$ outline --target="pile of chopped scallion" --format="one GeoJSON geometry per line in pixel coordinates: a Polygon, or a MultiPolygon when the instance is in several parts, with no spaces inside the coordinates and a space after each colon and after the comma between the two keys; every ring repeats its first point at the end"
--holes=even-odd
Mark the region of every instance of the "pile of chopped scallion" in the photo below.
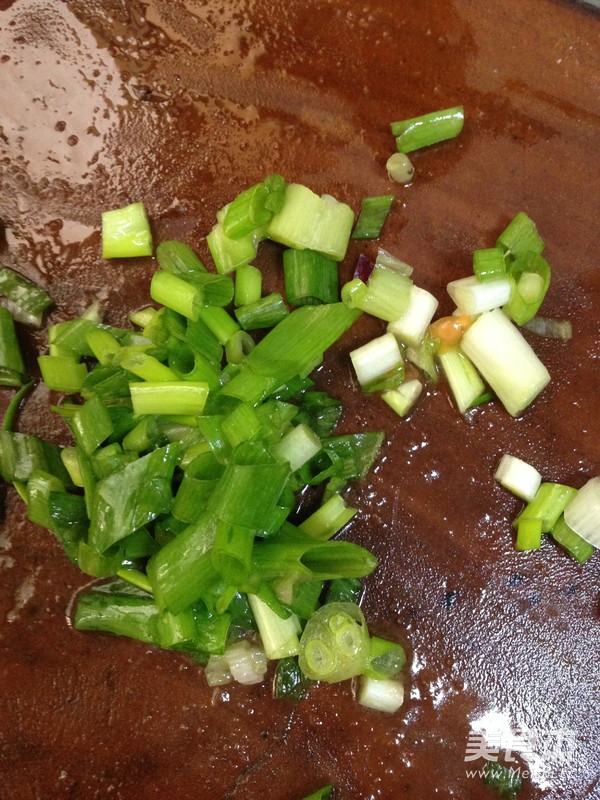
{"type": "MultiPolygon", "coordinates": [[[[150,292],[154,304],[131,313],[132,328],[118,328],[103,322],[96,304],[78,318],[49,326],[49,351],[37,359],[45,386],[63,396],[54,407],[72,434],[73,446],[60,447],[6,427],[0,433],[0,474],[26,501],[28,518],[55,534],[70,559],[86,574],[104,580],[77,596],[73,617],[75,629],[125,635],[163,648],[184,651],[204,665],[207,680],[213,687],[235,680],[248,685],[264,680],[269,659],[277,662],[274,685],[278,697],[300,698],[314,679],[334,682],[360,676],[359,702],[371,708],[394,712],[403,702],[403,686],[398,677],[406,661],[401,645],[370,635],[358,603],[362,579],[376,567],[376,557],[359,545],[336,537],[357,513],[342,497],[348,482],[364,479],[377,457],[384,433],[334,434],[343,409],[337,400],[316,388],[309,375],[361,313],[339,301],[338,262],[344,257],[355,219],[351,207],[275,175],[244,192],[222,211],[207,240],[218,272],[209,272],[188,245],[170,240],[158,245],[150,292]],[[287,244],[283,257],[287,303],[280,294],[262,295],[262,273],[249,263],[265,237],[287,244]],[[309,486],[320,500],[314,513],[295,525],[299,496],[309,486]],[[263,333],[257,343],[248,331],[263,333]]],[[[141,202],[103,214],[103,254],[110,258],[154,253],[148,218],[141,202]]],[[[14,362],[15,375],[22,376],[23,364],[14,362]]]]}

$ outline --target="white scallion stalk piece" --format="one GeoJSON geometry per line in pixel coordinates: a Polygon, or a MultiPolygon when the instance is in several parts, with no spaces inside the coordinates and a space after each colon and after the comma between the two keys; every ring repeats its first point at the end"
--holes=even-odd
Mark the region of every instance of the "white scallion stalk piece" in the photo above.
{"type": "Polygon", "coordinates": [[[511,292],[511,283],[509,279],[503,278],[485,282],[480,282],[474,275],[450,282],[447,286],[448,293],[462,314],[475,315],[503,306],[509,301],[511,292]]]}
{"type": "Polygon", "coordinates": [[[205,674],[206,680],[209,686],[214,687],[224,685],[231,683],[233,679],[228,662],[224,655],[210,655],[205,668],[205,674]]]}
{"type": "Polygon", "coordinates": [[[423,338],[439,304],[437,299],[429,292],[417,286],[413,285],[410,290],[408,306],[398,319],[389,323],[386,331],[393,333],[398,341],[412,345],[419,345],[423,338]]]}
{"type": "Polygon", "coordinates": [[[504,454],[501,459],[494,474],[495,480],[506,489],[526,502],[530,502],[536,494],[540,486],[542,478],[537,469],[523,460],[508,454],[504,454]]]}
{"type": "Polygon", "coordinates": [[[437,356],[458,408],[461,413],[465,413],[472,405],[475,400],[485,392],[485,386],[475,367],[468,357],[457,348],[441,353],[437,356]]]}
{"type": "Polygon", "coordinates": [[[242,639],[228,646],[225,650],[224,656],[227,662],[231,674],[234,680],[243,685],[250,685],[262,682],[267,670],[267,659],[265,654],[261,648],[256,645],[252,644],[246,640],[242,639]]]}
{"type": "Polygon", "coordinates": [[[256,622],[265,654],[268,659],[279,659],[298,654],[300,646],[298,634],[302,630],[297,617],[294,613],[286,619],[282,619],[265,603],[255,595],[248,594],[248,600],[256,622]]]}
{"type": "Polygon", "coordinates": [[[463,335],[460,346],[491,387],[511,415],[515,417],[520,415],[524,409],[528,407],[550,381],[550,376],[546,368],[521,334],[501,310],[495,309],[480,315],[463,335]]]}
{"type": "Polygon", "coordinates": [[[391,333],[387,333],[350,352],[350,357],[359,383],[364,386],[379,378],[403,364],[403,358],[395,336],[391,333]]]}
{"type": "Polygon", "coordinates": [[[566,507],[564,513],[564,519],[567,525],[584,540],[596,548],[600,548],[600,476],[591,479],[579,490],[577,494],[566,507]]]}
{"type": "Polygon", "coordinates": [[[400,417],[406,416],[416,403],[422,391],[423,387],[422,383],[417,379],[412,379],[403,383],[396,389],[382,392],[381,397],[400,417]]]}
{"type": "Polygon", "coordinates": [[[363,706],[372,709],[392,713],[396,712],[402,705],[404,700],[404,687],[399,681],[390,679],[376,679],[365,676],[362,676],[360,684],[360,691],[358,697],[358,703],[363,706]]]}
{"type": "Polygon", "coordinates": [[[308,425],[301,423],[286,433],[283,437],[272,449],[273,455],[278,459],[284,461],[288,461],[293,472],[299,469],[321,450],[322,445],[320,439],[308,425]]]}

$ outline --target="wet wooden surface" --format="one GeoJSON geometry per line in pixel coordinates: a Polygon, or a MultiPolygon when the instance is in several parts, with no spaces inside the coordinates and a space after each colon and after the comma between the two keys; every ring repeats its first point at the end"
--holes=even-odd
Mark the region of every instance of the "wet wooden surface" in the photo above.
{"type": "MultiPolygon", "coordinates": [[[[301,704],[272,700],[270,685],[209,690],[200,671],[185,657],[69,628],[66,610],[72,594],[88,580],[70,565],[50,535],[26,521],[16,493],[7,489],[0,541],[0,798],[59,798],[207,798],[295,800],[331,781],[340,800],[375,798],[494,798],[494,792],[466,772],[487,762],[464,762],[469,732],[483,728],[509,745],[520,728],[538,737],[514,765],[531,772],[521,797],[583,800],[600,796],[598,684],[599,556],[580,567],[548,540],[538,553],[515,553],[511,523],[521,504],[493,483],[493,469],[507,451],[535,464],[546,479],[580,486],[599,471],[600,212],[600,17],[588,7],[548,0],[353,2],[254,0],[222,2],[4,0],[0,5],[0,261],[45,285],[58,303],[50,321],[72,318],[99,297],[107,322],[122,323],[128,310],[145,302],[154,261],[105,263],[100,259],[99,214],[104,209],[143,199],[151,217],[156,240],[181,237],[210,262],[204,239],[219,208],[245,186],[274,171],[359,207],[361,196],[393,192],[397,199],[380,244],[414,266],[414,281],[439,296],[443,314],[452,311],[445,283],[470,272],[472,249],[493,245],[497,234],[520,209],[530,213],[546,242],[553,278],[543,313],[573,321],[572,342],[529,339],[552,375],[551,385],[518,421],[493,403],[463,418],[452,408],[443,385],[430,387],[409,420],[401,421],[376,398],[364,398],[353,384],[347,352],[383,330],[383,323],[363,318],[328,355],[317,380],[347,404],[342,430],[384,429],[387,440],[375,472],[348,495],[361,512],[345,535],[373,550],[381,565],[366,582],[363,607],[372,631],[404,642],[410,655],[406,705],[391,717],[356,707],[348,685],[314,687],[301,704]],[[414,154],[415,180],[407,188],[389,183],[384,166],[394,147],[388,122],[461,103],[467,111],[461,138],[414,154]]],[[[47,394],[39,386],[18,417],[19,430],[67,442],[63,424],[49,412],[47,394]]],[[[279,248],[266,245],[258,256],[269,286],[280,285],[279,248]]],[[[340,272],[348,279],[358,252],[374,253],[374,243],[353,243],[340,272]]],[[[46,337],[20,328],[18,332],[34,353],[46,337]]]]}

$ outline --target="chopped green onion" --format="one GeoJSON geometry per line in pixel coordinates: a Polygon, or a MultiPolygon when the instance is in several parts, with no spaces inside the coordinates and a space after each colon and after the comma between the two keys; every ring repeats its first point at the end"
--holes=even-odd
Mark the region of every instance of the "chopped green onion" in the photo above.
{"type": "Polygon", "coordinates": [[[362,583],[359,579],[353,578],[345,578],[343,579],[336,579],[331,581],[325,597],[325,603],[348,602],[358,604],[362,591],[362,583]]]}
{"type": "Polygon", "coordinates": [[[408,264],[391,254],[383,248],[379,247],[375,263],[375,266],[379,266],[394,270],[409,278],[413,272],[413,268],[408,264]]]}
{"type": "Polygon", "coordinates": [[[204,324],[207,329],[220,344],[225,346],[230,337],[240,329],[239,324],[223,308],[214,306],[203,306],[199,311],[199,321],[204,324]]]}
{"type": "Polygon", "coordinates": [[[535,316],[546,294],[550,282],[551,272],[547,261],[539,253],[527,252],[515,259],[509,270],[512,283],[510,298],[504,307],[504,312],[520,326],[535,316]]]}
{"type": "Polygon", "coordinates": [[[335,261],[342,261],[345,256],[354,220],[354,214],[351,208],[329,196],[319,197],[308,188],[299,184],[287,184],[282,207],[273,217],[267,229],[267,236],[275,241],[298,250],[307,249],[319,252],[335,261]]]}
{"type": "Polygon", "coordinates": [[[153,246],[149,220],[143,202],[137,202],[122,208],[116,209],[102,213],[102,256],[106,259],[152,255],[153,246]]]}
{"type": "Polygon", "coordinates": [[[235,273],[235,285],[234,304],[236,307],[250,304],[259,300],[262,292],[262,274],[260,270],[250,264],[246,264],[238,267],[235,273]]]}
{"type": "Polygon", "coordinates": [[[330,683],[338,682],[361,674],[366,666],[369,653],[369,637],[364,617],[359,607],[351,603],[331,603],[323,606],[308,620],[300,640],[299,663],[303,673],[312,680],[323,680],[330,683]]]}
{"type": "Polygon", "coordinates": [[[383,195],[364,198],[361,202],[361,209],[359,217],[352,233],[352,239],[375,239],[379,237],[384,224],[390,211],[394,199],[394,195],[383,195]]]}
{"type": "Polygon", "coordinates": [[[269,195],[269,188],[261,182],[242,192],[228,205],[223,221],[223,229],[226,236],[232,239],[238,239],[251,233],[258,228],[262,228],[270,222],[273,213],[266,206],[266,202],[269,195]]]}
{"type": "Polygon", "coordinates": [[[234,313],[243,330],[255,330],[265,328],[271,328],[278,324],[289,312],[280,293],[275,292],[261,298],[253,303],[236,308],[234,313]]]}
{"type": "Polygon", "coordinates": [[[152,277],[150,288],[150,294],[153,300],[181,314],[188,319],[196,321],[199,317],[200,309],[205,302],[201,288],[172,273],[159,269],[152,277]]]}
{"type": "Polygon", "coordinates": [[[368,677],[380,680],[396,678],[400,673],[406,664],[407,658],[404,650],[400,644],[379,637],[371,636],[369,646],[369,657],[367,666],[363,674],[368,677]]]}
{"type": "Polygon", "coordinates": [[[70,421],[70,426],[78,446],[82,449],[84,453],[88,456],[102,444],[115,431],[109,414],[103,403],[97,396],[93,395],[84,404],[77,407],[70,421]]]}
{"type": "Polygon", "coordinates": [[[90,592],[79,595],[73,623],[75,628],[82,631],[101,631],[130,637],[151,644],[159,644],[157,627],[158,615],[158,610],[152,598],[147,598],[130,595],[119,595],[96,592],[90,592]]]}
{"type": "Polygon", "coordinates": [[[153,356],[141,351],[135,347],[125,347],[120,350],[118,356],[118,365],[122,368],[145,381],[158,383],[159,382],[177,381],[178,377],[176,373],[153,356]]]}
{"type": "Polygon", "coordinates": [[[511,415],[517,417],[534,400],[550,381],[550,376],[546,368],[517,329],[498,308],[484,313],[464,332],[461,342],[461,348],[481,373],[511,415]]]}
{"type": "Polygon", "coordinates": [[[302,250],[286,249],[283,255],[286,297],[289,303],[296,306],[301,305],[312,305],[320,303],[335,303],[338,299],[338,267],[335,261],[311,250],[302,250]]]}
{"type": "Polygon", "coordinates": [[[491,763],[486,769],[483,779],[483,783],[498,789],[500,797],[505,797],[509,800],[516,800],[517,797],[523,786],[523,781],[518,768],[509,767],[499,763],[491,763]]]}
{"type": "Polygon", "coordinates": [[[6,431],[11,431],[14,423],[15,417],[23,400],[28,393],[34,386],[34,381],[30,381],[22,386],[14,395],[11,399],[6,409],[2,423],[2,429],[6,431]]]}
{"type": "Polygon", "coordinates": [[[44,313],[53,304],[53,300],[42,288],[23,276],[7,267],[1,267],[0,272],[0,294],[6,298],[6,306],[16,321],[35,326],[40,328],[44,313]]]}
{"type": "Polygon", "coordinates": [[[493,281],[502,278],[506,275],[506,262],[503,248],[497,246],[493,248],[476,250],[473,254],[473,271],[478,281],[483,282],[493,281]]]}
{"type": "Polygon", "coordinates": [[[262,682],[267,671],[267,659],[264,652],[260,648],[243,639],[227,646],[224,655],[233,679],[239,683],[245,685],[251,685],[262,682]]]}
{"type": "Polygon", "coordinates": [[[504,454],[501,459],[494,474],[494,478],[506,489],[527,502],[531,502],[535,496],[541,484],[542,477],[536,468],[522,460],[508,454],[504,454]]]}
{"type": "Polygon", "coordinates": [[[504,277],[484,282],[479,281],[476,276],[470,276],[450,282],[447,286],[448,293],[462,314],[475,315],[503,306],[508,302],[511,296],[511,282],[508,278],[504,277]]]}
{"type": "Polygon", "coordinates": [[[517,258],[526,253],[531,252],[541,254],[544,249],[544,243],[538,232],[534,223],[528,215],[524,212],[519,212],[500,235],[497,240],[497,246],[501,248],[514,258],[517,258]]]}
{"type": "Polygon", "coordinates": [[[452,348],[443,352],[439,352],[437,356],[459,411],[463,414],[471,407],[475,401],[484,391],[485,387],[475,367],[467,355],[457,348],[452,348]]]}
{"type": "Polygon", "coordinates": [[[395,713],[402,705],[404,701],[404,688],[401,682],[393,679],[377,679],[370,677],[362,676],[360,683],[360,690],[358,696],[358,703],[363,706],[372,709],[389,713],[395,713]]]}
{"type": "Polygon", "coordinates": [[[517,530],[516,549],[520,551],[538,550],[541,546],[542,528],[542,519],[538,518],[521,518],[518,524],[517,530]]]}
{"type": "Polygon", "coordinates": [[[189,273],[206,272],[206,269],[201,261],[190,247],[184,243],[179,241],[162,241],[156,249],[156,258],[162,270],[176,274],[185,274],[189,273]]]}
{"type": "Polygon", "coordinates": [[[316,539],[325,540],[329,539],[333,536],[341,531],[345,525],[357,514],[357,509],[348,506],[340,494],[335,493],[323,503],[320,508],[307,518],[299,527],[304,532],[316,539]]]}
{"type": "Polygon", "coordinates": [[[403,357],[395,337],[392,333],[387,333],[355,349],[350,352],[350,357],[358,380],[362,387],[367,387],[388,373],[403,366],[403,357]]]}
{"type": "Polygon", "coordinates": [[[89,330],[85,335],[86,343],[94,357],[103,365],[107,365],[112,364],[121,349],[121,345],[113,335],[107,330],[96,327],[89,330]]]}
{"type": "Polygon", "coordinates": [[[218,273],[223,274],[236,270],[239,266],[248,264],[255,258],[257,251],[257,243],[253,232],[237,239],[230,238],[225,234],[223,224],[218,222],[207,236],[206,241],[218,273]]]}
{"type": "Polygon", "coordinates": [[[387,331],[393,333],[399,342],[417,346],[423,341],[429,325],[439,304],[437,299],[429,292],[412,284],[410,290],[408,304],[404,311],[399,317],[388,324],[387,331]]]}
{"type": "Polygon", "coordinates": [[[600,477],[596,477],[589,480],[570,501],[566,507],[564,515],[565,523],[579,536],[596,548],[600,548],[600,477]]]}
{"type": "Polygon", "coordinates": [[[554,525],[550,532],[553,539],[570,555],[580,563],[585,563],[593,554],[596,548],[590,543],[576,533],[566,522],[563,514],[554,525]]]}
{"type": "Polygon", "coordinates": [[[0,305],[0,384],[6,386],[21,386],[25,370],[25,366],[17,338],[13,318],[9,310],[0,305]]]}
{"type": "Polygon", "coordinates": [[[577,493],[577,489],[557,483],[542,483],[534,497],[515,520],[514,525],[518,526],[521,521],[527,519],[540,519],[542,523],[542,532],[547,533],[552,529],[561,515],[577,493]]]}
{"type": "Polygon", "coordinates": [[[422,392],[423,386],[419,380],[415,379],[410,380],[402,383],[398,388],[385,391],[381,394],[382,399],[401,417],[406,416],[412,409],[416,403],[422,392]]]}
{"type": "Polygon", "coordinates": [[[129,314],[129,319],[132,324],[144,329],[159,312],[156,308],[149,306],[129,314]]]}
{"type": "Polygon", "coordinates": [[[414,167],[410,159],[405,153],[398,152],[391,155],[386,162],[386,168],[389,179],[399,183],[406,184],[410,183],[414,176],[414,167]]]}
{"type": "Polygon", "coordinates": [[[226,359],[229,364],[240,364],[255,346],[255,342],[246,331],[240,330],[230,336],[225,346],[226,359]]]}
{"type": "Polygon", "coordinates": [[[209,391],[208,386],[205,382],[189,381],[162,381],[156,382],[130,383],[130,390],[134,414],[139,415],[151,414],[172,415],[196,415],[201,414],[204,408],[209,391]]]}
{"type": "Polygon", "coordinates": [[[296,657],[290,656],[278,660],[275,672],[273,692],[275,698],[299,701],[306,697],[310,683],[301,671],[296,657]]]}
{"type": "Polygon", "coordinates": [[[292,471],[295,472],[317,454],[321,449],[321,442],[319,438],[308,425],[301,423],[290,430],[272,449],[273,455],[279,460],[288,462],[292,471]]]}
{"type": "Polygon", "coordinates": [[[447,109],[428,113],[421,116],[391,123],[392,134],[396,139],[398,151],[406,153],[456,137],[461,132],[464,122],[464,109],[461,105],[447,109]]]}
{"type": "Polygon", "coordinates": [[[282,619],[265,603],[257,595],[249,594],[248,598],[258,629],[265,654],[268,659],[278,659],[297,655],[300,647],[298,636],[300,632],[300,625],[297,617],[293,614],[286,619],[282,619]]]}
{"type": "Polygon", "coordinates": [[[47,355],[38,357],[38,363],[43,381],[49,389],[69,394],[79,392],[87,375],[87,368],[85,364],[79,362],[75,357],[67,356],[53,356],[47,355]]]}

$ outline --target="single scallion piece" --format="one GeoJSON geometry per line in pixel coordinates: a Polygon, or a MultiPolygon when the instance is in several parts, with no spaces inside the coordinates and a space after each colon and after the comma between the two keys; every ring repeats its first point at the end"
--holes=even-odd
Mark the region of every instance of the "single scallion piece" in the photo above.
{"type": "Polygon", "coordinates": [[[57,391],[69,394],[79,392],[82,387],[87,374],[87,368],[85,364],[78,361],[75,357],[67,356],[53,356],[47,355],[38,357],[38,363],[43,381],[48,388],[57,391]]]}
{"type": "Polygon", "coordinates": [[[536,550],[541,547],[542,527],[542,519],[538,518],[521,518],[517,526],[516,550],[523,551],[536,550]]]}
{"type": "Polygon", "coordinates": [[[189,381],[162,381],[158,382],[139,382],[130,384],[131,397],[134,413],[138,415],[150,414],[171,415],[197,415],[202,413],[208,396],[208,386],[205,382],[189,381]]]}
{"type": "Polygon", "coordinates": [[[531,502],[535,496],[541,484],[541,475],[536,468],[524,461],[508,454],[504,454],[501,459],[494,474],[494,479],[506,489],[527,502],[531,502]]]}
{"type": "Polygon", "coordinates": [[[249,234],[259,228],[266,226],[271,219],[272,213],[266,206],[269,190],[265,183],[261,182],[242,192],[229,204],[223,222],[223,229],[226,236],[232,239],[238,239],[249,234]]]}
{"type": "Polygon", "coordinates": [[[0,295],[4,297],[6,306],[16,321],[37,327],[41,326],[44,313],[53,304],[53,300],[41,287],[8,267],[0,267],[0,295]]]}
{"type": "Polygon", "coordinates": [[[342,300],[349,308],[357,308],[379,318],[391,322],[400,318],[409,306],[411,293],[412,281],[398,271],[381,266],[375,266],[367,283],[355,278],[343,286],[341,294],[342,300]]]}
{"type": "Polygon", "coordinates": [[[367,665],[363,674],[367,676],[378,680],[393,679],[397,677],[405,666],[407,661],[406,655],[403,648],[400,644],[375,636],[371,636],[369,644],[369,657],[367,665]]]}
{"type": "Polygon", "coordinates": [[[306,519],[301,524],[298,528],[316,539],[327,540],[342,530],[345,526],[357,513],[357,509],[348,506],[340,494],[334,494],[306,519]]]}
{"type": "Polygon", "coordinates": [[[459,411],[463,414],[470,408],[474,402],[485,390],[485,386],[471,360],[459,348],[452,348],[443,352],[439,352],[437,356],[459,411]]]}
{"type": "Polygon", "coordinates": [[[268,659],[278,659],[297,655],[300,648],[298,636],[300,632],[300,625],[296,616],[292,615],[285,619],[280,617],[265,603],[255,595],[249,593],[248,598],[258,629],[265,654],[268,659]]]}
{"type": "Polygon", "coordinates": [[[514,258],[516,258],[528,252],[538,253],[542,253],[544,249],[544,241],[540,236],[534,223],[528,215],[524,212],[519,212],[511,221],[504,231],[500,234],[497,240],[497,246],[500,247],[514,258]]]}
{"type": "Polygon", "coordinates": [[[125,207],[102,213],[102,255],[104,259],[144,256],[152,255],[153,246],[149,220],[143,202],[137,202],[125,207]]]}
{"type": "Polygon", "coordinates": [[[526,506],[513,523],[517,527],[522,520],[531,519],[538,519],[542,521],[542,533],[549,533],[567,506],[577,493],[576,489],[562,484],[546,482],[541,484],[533,499],[526,506]]]}
{"type": "Polygon", "coordinates": [[[381,397],[400,417],[406,416],[412,409],[415,405],[422,392],[423,386],[421,382],[417,379],[412,379],[401,383],[397,388],[382,392],[381,397]]]}
{"type": "Polygon", "coordinates": [[[406,153],[456,137],[461,132],[464,122],[464,108],[460,106],[428,113],[421,116],[391,123],[392,134],[396,139],[397,148],[399,152],[406,153]]]}
{"type": "Polygon", "coordinates": [[[21,386],[23,382],[25,367],[23,359],[17,338],[13,317],[8,309],[0,306],[0,385],[9,386],[21,386]]]}
{"type": "Polygon", "coordinates": [[[550,532],[553,539],[571,556],[580,563],[585,563],[593,554],[596,549],[594,545],[590,543],[580,536],[567,524],[563,514],[554,525],[550,532]]]}
{"type": "Polygon", "coordinates": [[[413,284],[410,288],[408,304],[401,316],[389,323],[386,331],[393,333],[399,342],[414,346],[418,346],[424,338],[430,323],[439,305],[438,300],[429,292],[413,284]]]}
{"type": "Polygon", "coordinates": [[[296,657],[290,656],[278,660],[275,672],[273,691],[275,699],[282,699],[299,701],[306,697],[311,682],[302,674],[296,657]]]}
{"type": "Polygon", "coordinates": [[[283,259],[286,297],[289,303],[296,306],[301,305],[312,305],[320,303],[335,303],[338,299],[338,267],[336,262],[314,251],[287,249],[283,255],[283,259]]]}
{"type": "Polygon", "coordinates": [[[518,257],[510,266],[511,290],[510,298],[504,306],[504,312],[520,326],[534,317],[543,301],[550,283],[551,272],[548,263],[539,253],[527,252],[518,257]]]}
{"type": "Polygon", "coordinates": [[[160,243],[156,249],[156,258],[162,270],[176,274],[197,273],[207,272],[201,261],[190,247],[184,243],[179,241],[172,241],[168,240],[160,243]]]}
{"type": "Polygon", "coordinates": [[[363,676],[360,682],[360,690],[358,696],[358,703],[363,706],[375,710],[382,711],[388,713],[395,713],[402,705],[404,701],[404,687],[400,681],[391,679],[379,679],[363,676]]]}
{"type": "Polygon", "coordinates": [[[505,250],[498,246],[493,248],[475,250],[473,254],[473,271],[478,281],[483,282],[493,281],[505,276],[506,272],[505,250]]]}
{"type": "Polygon", "coordinates": [[[409,157],[404,153],[398,152],[391,155],[386,162],[386,168],[389,179],[399,183],[406,184],[410,183],[414,176],[414,167],[409,157]]]}
{"type": "Polygon", "coordinates": [[[280,293],[276,292],[265,296],[252,303],[236,308],[234,313],[243,330],[254,330],[266,328],[271,328],[278,324],[289,312],[280,293]]]}
{"type": "Polygon", "coordinates": [[[461,342],[461,348],[474,364],[512,416],[519,416],[533,401],[550,381],[550,376],[546,368],[520,333],[501,310],[495,309],[480,315],[464,333],[461,342]]]}
{"type": "Polygon", "coordinates": [[[262,274],[260,270],[250,264],[246,264],[238,267],[235,273],[235,285],[234,304],[236,307],[250,304],[256,302],[260,299],[262,291],[262,274]]]}
{"type": "Polygon", "coordinates": [[[511,296],[511,282],[506,276],[482,282],[475,276],[469,276],[450,282],[447,286],[448,293],[462,314],[475,315],[503,306],[508,302],[511,296]]]}
{"type": "Polygon", "coordinates": [[[384,224],[391,209],[394,199],[394,195],[383,195],[364,198],[361,202],[361,209],[359,217],[352,233],[352,239],[375,239],[379,237],[384,224]]]}
{"type": "Polygon", "coordinates": [[[248,264],[255,258],[257,251],[257,241],[253,232],[237,239],[230,238],[225,234],[222,222],[218,222],[207,236],[206,241],[218,273],[223,274],[230,273],[242,265],[248,264]]]}
{"type": "Polygon", "coordinates": [[[567,525],[579,536],[596,548],[600,548],[600,477],[596,477],[589,480],[568,503],[565,509],[564,518],[567,525]]]}
{"type": "Polygon", "coordinates": [[[350,603],[331,603],[323,606],[308,620],[300,640],[299,663],[303,673],[312,680],[321,680],[332,683],[344,680],[361,674],[366,666],[369,654],[369,636],[363,614],[357,605],[350,603]]]}
{"type": "Polygon", "coordinates": [[[360,385],[365,388],[388,373],[403,366],[403,357],[395,337],[393,333],[387,333],[357,348],[350,352],[350,358],[360,385]]]}

